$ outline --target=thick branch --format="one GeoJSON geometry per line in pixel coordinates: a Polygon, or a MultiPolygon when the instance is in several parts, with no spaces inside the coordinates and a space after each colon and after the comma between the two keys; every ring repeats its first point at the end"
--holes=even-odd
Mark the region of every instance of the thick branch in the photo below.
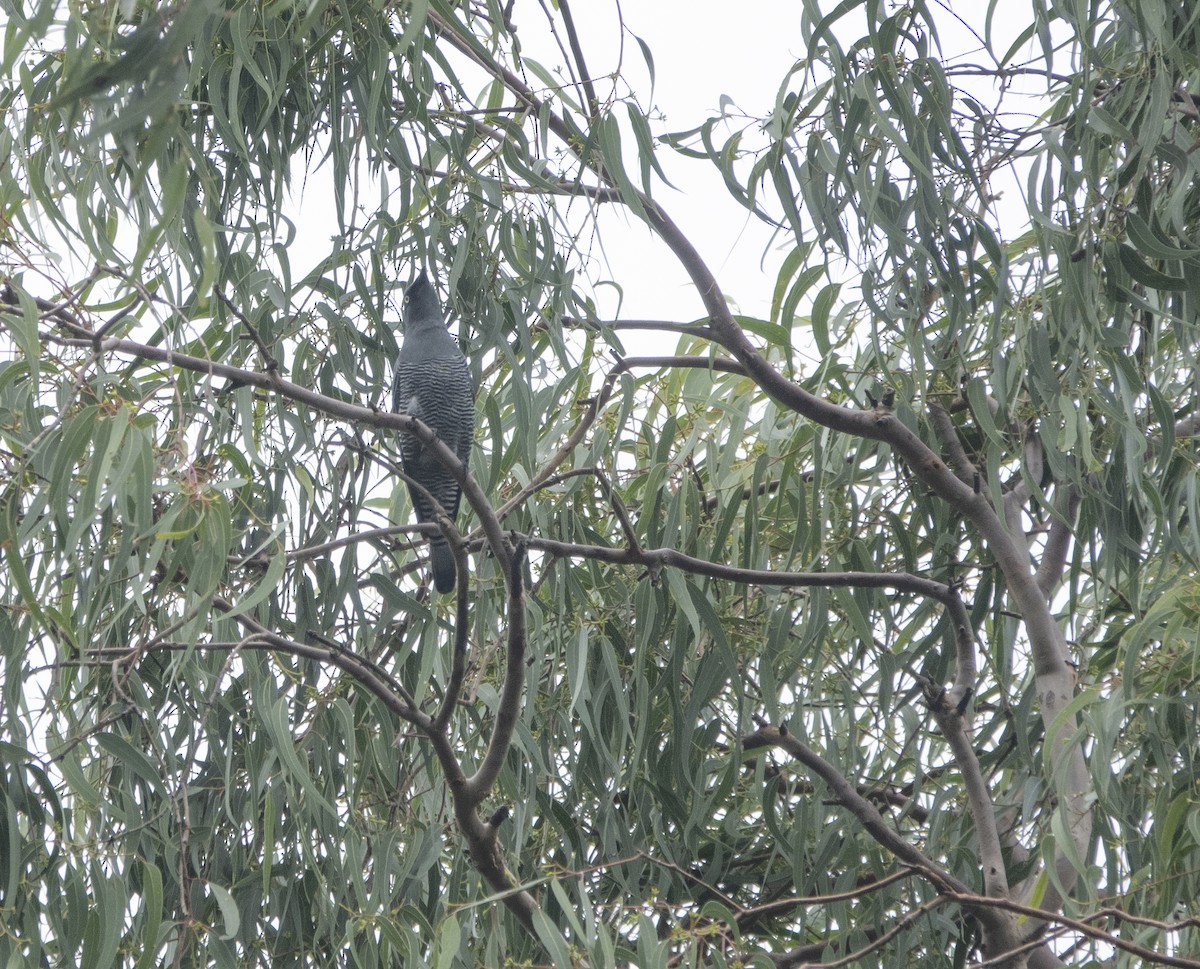
{"type": "Polygon", "coordinates": [[[990,897],[1007,897],[1009,890],[995,808],[967,729],[968,723],[958,710],[944,703],[934,702],[930,706],[962,775],[979,848],[985,894],[990,897]]]}
{"type": "Polygon", "coordinates": [[[930,398],[927,407],[931,425],[943,449],[949,459],[949,464],[954,470],[960,480],[974,488],[974,482],[980,478],[980,472],[968,456],[948,411],[935,399],[930,398]]]}
{"type": "Polygon", "coordinates": [[[1065,500],[1060,492],[1055,495],[1055,515],[1051,523],[1048,536],[1036,575],[1036,584],[1048,600],[1061,578],[1074,533],[1074,523],[1080,500],[1079,490],[1072,485],[1066,489],[1065,500]]]}
{"type": "MultiPolygon", "coordinates": [[[[772,400],[823,426],[836,431],[888,443],[912,469],[922,484],[971,520],[993,552],[1030,639],[1043,721],[1048,726],[1055,724],[1072,699],[1075,686],[1065,640],[1033,575],[1024,542],[1018,543],[981,493],[959,479],[917,435],[888,413],[847,408],[818,397],[775,370],[736,323],[715,278],[694,246],[658,203],[633,188],[634,197],[625,200],[667,244],[689,276],[704,305],[714,340],[727,349],[772,400]]],[[[1060,851],[1055,860],[1059,884],[1073,885],[1078,875],[1070,858],[1086,856],[1092,828],[1091,785],[1082,751],[1073,739],[1076,718],[1068,717],[1046,736],[1051,752],[1049,778],[1057,791],[1074,850],[1060,851]]],[[[470,38],[460,35],[458,26],[431,12],[429,17],[443,29],[448,40],[500,80],[522,102],[538,112],[558,138],[574,150],[590,141],[568,117],[551,111],[520,77],[498,62],[470,38]]],[[[585,157],[582,162],[611,187],[618,187],[597,158],[585,157]]],[[[1062,900],[1053,887],[1046,894],[1047,909],[1057,908],[1062,900]]]]}

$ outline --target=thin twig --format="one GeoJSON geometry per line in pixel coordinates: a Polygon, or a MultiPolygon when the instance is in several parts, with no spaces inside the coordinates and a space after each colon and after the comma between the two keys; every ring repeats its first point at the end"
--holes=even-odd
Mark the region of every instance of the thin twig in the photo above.
{"type": "Polygon", "coordinates": [[[558,0],[557,4],[567,30],[569,44],[579,73],[579,81],[585,91],[586,101],[586,111],[593,126],[600,123],[600,105],[584,56],[568,0],[558,0]]]}

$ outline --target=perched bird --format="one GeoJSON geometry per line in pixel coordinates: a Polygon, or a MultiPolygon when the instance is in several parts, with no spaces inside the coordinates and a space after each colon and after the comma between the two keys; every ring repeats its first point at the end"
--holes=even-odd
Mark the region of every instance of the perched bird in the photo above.
{"type": "MultiPolygon", "coordinates": [[[[408,414],[430,427],[464,464],[468,464],[474,429],[474,388],[467,360],[448,330],[434,289],[423,270],[404,292],[403,339],[396,361],[393,386],[393,412],[408,414]]],[[[400,434],[401,461],[406,474],[422,485],[453,520],[457,515],[462,489],[451,473],[411,433],[400,434]]],[[[437,533],[430,538],[433,583],[439,594],[453,591],[456,580],[455,558],[443,534],[437,533]]],[[[428,497],[410,484],[409,490],[419,523],[436,522],[435,510],[428,497]]]]}

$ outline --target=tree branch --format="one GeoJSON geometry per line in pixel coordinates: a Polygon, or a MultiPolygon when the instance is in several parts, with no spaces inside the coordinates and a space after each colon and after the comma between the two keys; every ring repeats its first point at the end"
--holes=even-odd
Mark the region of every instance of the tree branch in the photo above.
{"type": "MultiPolygon", "coordinates": [[[[875,933],[873,938],[865,945],[848,953],[842,957],[829,962],[807,962],[807,957],[813,954],[813,946],[807,946],[772,957],[777,969],[836,969],[859,961],[882,947],[942,904],[941,896],[937,896],[909,911],[888,930],[875,933]]],[[[822,949],[827,947],[827,943],[822,945],[822,949]]]]}
{"type": "Polygon", "coordinates": [[[1055,513],[1051,523],[1041,562],[1037,570],[1035,580],[1043,595],[1049,598],[1059,582],[1066,565],[1066,560],[1074,534],[1074,523],[1080,500],[1079,490],[1072,486],[1065,488],[1065,494],[1055,493],[1055,513]]]}
{"type": "Polygon", "coordinates": [[[735,920],[740,930],[744,932],[755,922],[778,914],[786,914],[796,909],[824,905],[828,905],[863,897],[897,882],[913,877],[918,871],[906,867],[875,879],[871,879],[847,891],[829,893],[824,895],[782,898],[750,907],[735,906],[737,913],[735,920]]]}
{"type": "MultiPolygon", "coordinates": [[[[1031,571],[1027,548],[1017,543],[982,493],[960,480],[918,436],[889,413],[851,409],[823,399],[778,372],[754,346],[734,318],[713,275],[692,243],[657,202],[631,187],[633,197],[624,200],[664,240],[688,274],[707,311],[714,340],[727,349],[768,396],[780,404],[829,429],[890,444],[927,488],[971,519],[994,554],[1030,639],[1041,709],[1050,751],[1048,778],[1058,794],[1073,850],[1060,850],[1055,857],[1056,875],[1045,895],[1047,909],[1057,909],[1062,900],[1054,883],[1070,887],[1078,878],[1072,858],[1085,856],[1092,829],[1091,783],[1082,751],[1074,741],[1076,718],[1059,719],[1074,696],[1075,684],[1065,639],[1031,571]]],[[[443,28],[447,40],[503,83],[516,97],[544,118],[549,127],[573,152],[591,142],[567,115],[553,112],[517,75],[458,33],[457,26],[431,10],[429,18],[443,28]]],[[[620,188],[594,157],[584,157],[581,162],[612,188],[620,188]]]]}
{"type": "Polygon", "coordinates": [[[742,748],[748,750],[766,747],[780,748],[826,782],[838,801],[851,812],[870,836],[903,863],[909,865],[937,887],[939,891],[969,892],[969,888],[954,875],[937,864],[901,836],[890,826],[872,803],[858,792],[840,771],[784,728],[763,725],[754,733],[742,738],[742,748]]]}
{"type": "Polygon", "coordinates": [[[994,804],[969,735],[966,718],[954,708],[943,703],[931,702],[930,706],[962,775],[980,854],[985,894],[989,897],[1008,897],[1009,888],[994,804]]]}
{"type": "Polygon", "coordinates": [[[970,459],[963,446],[957,430],[947,411],[938,400],[931,398],[926,405],[932,427],[944,451],[947,455],[948,463],[960,480],[974,488],[974,482],[980,478],[980,471],[970,459]]]}
{"type": "Polygon", "coordinates": [[[505,678],[498,707],[495,713],[492,736],[485,755],[477,770],[466,782],[466,794],[477,803],[482,800],[495,782],[506,757],[520,712],[524,680],[526,640],[524,590],[524,545],[511,557],[506,573],[508,588],[508,633],[505,678]]]}
{"type": "Polygon", "coordinates": [[[599,122],[600,103],[587,67],[569,3],[565,0],[558,0],[557,5],[565,23],[571,51],[576,63],[579,74],[579,81],[584,90],[586,99],[586,110],[593,125],[599,122]]]}
{"type": "MultiPolygon", "coordinates": [[[[970,895],[969,889],[953,874],[935,863],[916,847],[902,837],[890,826],[872,803],[857,792],[855,788],[836,768],[782,727],[765,726],[743,740],[743,747],[770,746],[782,749],[824,780],[840,803],[849,810],[872,838],[902,862],[913,867],[943,894],[970,895]]],[[[1009,915],[987,908],[972,908],[983,927],[987,950],[1004,952],[1011,948],[1018,942],[1014,921],[1009,915]]]]}
{"type": "Polygon", "coordinates": [[[654,572],[668,566],[693,574],[735,582],[774,587],[827,587],[889,588],[935,599],[945,607],[955,630],[956,652],[956,670],[955,681],[945,700],[956,707],[972,695],[976,686],[975,642],[969,615],[956,587],[909,573],[882,572],[785,572],[742,568],[695,557],[671,548],[643,549],[578,544],[532,536],[521,536],[528,548],[547,552],[559,558],[581,557],[615,564],[644,566],[654,572]]]}
{"type": "MultiPolygon", "coordinates": [[[[626,330],[640,331],[645,330],[660,331],[711,339],[713,331],[705,324],[687,324],[670,321],[652,320],[635,320],[617,320],[602,324],[604,326],[615,331],[626,330]]],[[[563,326],[596,330],[596,324],[576,317],[565,316],[560,319],[563,326]]]]}
{"type": "Polygon", "coordinates": [[[466,545],[459,536],[458,540],[451,543],[454,554],[457,572],[455,633],[450,674],[442,704],[434,720],[435,728],[444,732],[458,700],[466,673],[469,620],[469,577],[466,545]]]}

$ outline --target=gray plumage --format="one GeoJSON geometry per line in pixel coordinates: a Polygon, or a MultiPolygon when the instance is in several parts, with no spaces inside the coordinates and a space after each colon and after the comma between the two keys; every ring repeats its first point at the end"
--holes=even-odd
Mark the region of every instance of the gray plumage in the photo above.
{"type": "MultiPolygon", "coordinates": [[[[468,363],[447,328],[435,289],[422,271],[406,290],[404,298],[404,335],[396,363],[393,386],[393,411],[410,415],[427,424],[464,464],[468,463],[474,430],[474,389],[468,363]]],[[[452,475],[412,434],[400,434],[402,464],[406,474],[421,484],[437,501],[452,520],[456,517],[462,490],[452,475]]],[[[438,593],[449,593],[455,588],[456,574],[454,556],[442,533],[430,537],[432,575],[438,593]]],[[[437,521],[428,498],[410,485],[409,490],[420,523],[437,521]]]]}

